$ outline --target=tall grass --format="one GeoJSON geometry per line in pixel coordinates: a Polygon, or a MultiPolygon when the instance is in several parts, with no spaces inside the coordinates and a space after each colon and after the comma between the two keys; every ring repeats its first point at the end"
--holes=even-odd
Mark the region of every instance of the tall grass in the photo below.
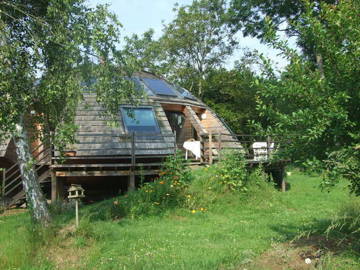
{"type": "MultiPolygon", "coordinates": [[[[350,198],[347,192],[345,183],[341,183],[330,193],[321,192],[318,186],[321,181],[320,177],[310,177],[295,172],[287,180],[292,186],[290,191],[283,193],[277,191],[261,168],[243,174],[239,188],[230,188],[223,173],[228,164],[220,163],[213,166],[190,171],[183,171],[183,161],[171,160],[169,165],[172,169],[163,168],[161,177],[153,183],[145,184],[138,191],[80,208],[81,221],[79,230],[74,228],[73,209],[62,205],[54,206],[52,211],[57,213],[54,231],[33,237],[28,225],[29,217],[25,214],[8,217],[0,217],[0,269],[129,269],[252,269],[258,256],[282,243],[287,243],[306,230],[325,236],[325,230],[332,224],[334,230],[341,230],[341,235],[329,232],[328,237],[341,240],[344,235],[350,233],[354,239],[358,239],[357,232],[351,234],[358,223],[348,222],[358,215],[358,199],[350,198]],[[341,215],[336,219],[331,218],[344,209],[339,206],[357,201],[347,212],[347,218],[341,215]],[[350,226],[338,226],[336,222],[345,219],[350,226]],[[174,181],[183,183],[178,187],[174,187],[174,181]],[[167,194],[172,194],[171,201],[167,194]],[[153,189],[153,193],[146,192],[153,189]]],[[[330,265],[341,265],[336,269],[357,269],[359,260],[353,244],[350,249],[346,246],[335,254],[323,255],[323,268],[330,265]]]]}

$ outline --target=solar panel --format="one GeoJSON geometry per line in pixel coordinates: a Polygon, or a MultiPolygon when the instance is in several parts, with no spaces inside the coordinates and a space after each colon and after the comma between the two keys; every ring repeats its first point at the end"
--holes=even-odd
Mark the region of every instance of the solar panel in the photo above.
{"type": "Polygon", "coordinates": [[[182,96],[185,98],[193,100],[197,100],[189,91],[181,87],[179,87],[177,88],[181,95],[182,96]]]}
{"type": "Polygon", "coordinates": [[[135,90],[139,92],[144,92],[144,88],[138,78],[133,77],[129,80],[132,80],[135,84],[135,90]]]}
{"type": "Polygon", "coordinates": [[[145,83],[151,90],[153,92],[156,94],[160,95],[173,96],[177,96],[176,92],[172,89],[170,85],[169,85],[164,81],[159,79],[143,78],[142,79],[145,83]]]}

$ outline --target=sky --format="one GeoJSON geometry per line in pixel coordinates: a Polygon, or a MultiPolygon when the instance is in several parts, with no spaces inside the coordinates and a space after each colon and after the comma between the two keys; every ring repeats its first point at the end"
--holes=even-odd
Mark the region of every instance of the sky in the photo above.
{"type": "MultiPolygon", "coordinates": [[[[174,18],[175,14],[173,10],[175,3],[179,3],[181,5],[191,4],[192,0],[87,0],[89,7],[94,7],[98,4],[108,4],[111,11],[116,14],[123,26],[123,30],[122,32],[124,36],[131,36],[132,34],[136,34],[140,35],[151,28],[154,29],[156,38],[160,36],[164,24],[171,22],[174,18]]],[[[241,48],[249,48],[251,51],[255,49],[262,53],[266,56],[270,58],[277,67],[281,68],[286,65],[286,61],[279,56],[279,52],[267,47],[266,45],[260,43],[257,39],[248,37],[244,38],[240,34],[239,39],[241,48]]],[[[227,67],[231,68],[234,61],[238,60],[241,56],[243,51],[240,49],[229,59],[226,65],[227,67]]]]}

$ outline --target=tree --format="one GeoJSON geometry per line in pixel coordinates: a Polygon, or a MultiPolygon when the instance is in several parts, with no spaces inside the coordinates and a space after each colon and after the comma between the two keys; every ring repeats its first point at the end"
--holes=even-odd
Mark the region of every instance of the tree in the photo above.
{"type": "Polygon", "coordinates": [[[235,43],[229,30],[222,20],[222,15],[225,10],[224,1],[194,0],[191,5],[178,7],[175,10],[177,14],[176,18],[164,28],[164,33],[160,41],[166,53],[167,62],[172,66],[170,72],[174,79],[181,78],[185,78],[185,84],[183,80],[181,84],[185,86],[200,98],[204,95],[203,86],[206,77],[211,70],[220,66],[228,56],[232,53],[235,43]],[[196,82],[196,85],[189,84],[189,81],[196,82]]]}
{"type": "Polygon", "coordinates": [[[168,72],[168,66],[166,61],[165,63],[164,53],[164,49],[162,45],[159,41],[154,39],[154,30],[150,29],[142,34],[141,38],[136,34],[134,34],[130,37],[125,37],[125,45],[122,54],[130,61],[135,63],[139,70],[147,70],[154,73],[165,74],[168,72]]]}
{"type": "Polygon", "coordinates": [[[250,134],[252,129],[248,125],[249,120],[258,121],[262,121],[257,117],[256,106],[256,95],[259,88],[253,82],[257,77],[246,63],[247,59],[242,59],[233,69],[227,70],[224,68],[214,70],[210,72],[204,84],[204,101],[218,113],[226,122],[235,133],[240,134],[250,134]]]}
{"type": "Polygon", "coordinates": [[[358,120],[360,116],[359,104],[360,70],[358,63],[360,55],[359,49],[360,36],[359,32],[360,18],[357,13],[360,7],[359,1],[348,0],[340,2],[336,5],[322,3],[319,14],[313,14],[313,5],[308,3],[306,10],[301,16],[300,23],[295,23],[291,26],[308,40],[312,42],[315,48],[323,57],[322,69],[315,69],[312,61],[286,46],[286,42],[279,41],[274,35],[275,31],[270,32],[271,40],[273,46],[282,50],[285,57],[289,59],[290,63],[284,72],[278,78],[270,67],[266,71],[267,76],[259,84],[260,88],[257,106],[260,115],[268,119],[269,124],[266,128],[268,132],[288,136],[292,143],[289,148],[291,156],[299,162],[314,158],[324,162],[332,153],[353,147],[359,143],[360,124],[358,120]]]}
{"type": "Polygon", "coordinates": [[[46,137],[52,132],[58,134],[52,140],[60,147],[73,140],[73,135],[76,128],[73,122],[76,105],[82,97],[82,89],[90,86],[82,84],[92,79],[97,78],[91,87],[96,88],[97,98],[110,112],[116,112],[120,103],[128,100],[132,93],[131,89],[132,83],[123,79],[125,74],[131,71],[126,66],[121,56],[115,48],[119,38],[119,23],[114,15],[108,12],[106,6],[99,6],[95,9],[91,9],[85,6],[85,1],[79,0],[68,1],[62,0],[8,0],[0,2],[0,101],[2,105],[0,109],[0,124],[1,138],[10,134],[14,139],[17,150],[18,158],[23,184],[27,199],[34,220],[46,226],[50,221],[50,217],[46,203],[40,189],[33,166],[33,162],[29,149],[29,143],[37,136],[46,137]],[[27,131],[35,123],[40,124],[43,128],[31,137],[27,131]]]}
{"type": "Polygon", "coordinates": [[[305,23],[302,19],[303,14],[307,12],[307,2],[311,2],[313,15],[316,16],[321,13],[321,6],[323,3],[332,4],[336,4],[339,0],[318,0],[304,1],[282,0],[231,0],[229,8],[225,19],[232,27],[233,31],[241,30],[245,37],[249,35],[263,40],[266,36],[267,30],[268,32],[269,21],[271,21],[271,27],[278,32],[283,32],[289,37],[297,37],[297,44],[309,58],[316,62],[316,53],[312,42],[302,35],[294,25],[296,24],[305,23]]]}

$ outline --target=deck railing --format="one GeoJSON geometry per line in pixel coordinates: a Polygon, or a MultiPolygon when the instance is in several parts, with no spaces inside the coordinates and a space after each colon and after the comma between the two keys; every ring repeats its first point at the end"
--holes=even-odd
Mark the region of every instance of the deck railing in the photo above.
{"type": "MultiPolygon", "coordinates": [[[[15,192],[16,190],[21,189],[22,183],[21,175],[20,170],[18,163],[16,163],[8,168],[3,170],[2,185],[2,196],[7,196],[15,192]]],[[[44,168],[50,164],[51,157],[51,153],[50,149],[43,144],[40,144],[32,150],[31,154],[36,164],[35,168],[35,172],[37,173],[39,177],[43,174],[44,168]]]]}
{"type": "Polygon", "coordinates": [[[220,160],[226,151],[236,150],[243,153],[246,160],[251,163],[255,163],[268,162],[285,158],[283,151],[290,142],[289,140],[277,135],[258,135],[238,134],[234,134],[219,132],[210,132],[209,133],[200,137],[201,147],[201,158],[204,163],[212,164],[216,160],[220,160]]]}

